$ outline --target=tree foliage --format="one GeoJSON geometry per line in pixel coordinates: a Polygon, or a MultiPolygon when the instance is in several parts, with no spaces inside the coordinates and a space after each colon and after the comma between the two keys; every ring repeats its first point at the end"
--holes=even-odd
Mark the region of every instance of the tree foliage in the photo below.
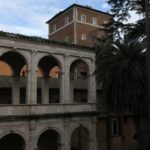
{"type": "MultiPolygon", "coordinates": [[[[113,35],[118,35],[118,33],[123,32],[126,34],[130,35],[131,38],[140,37],[144,37],[146,33],[145,28],[145,0],[108,0],[108,3],[111,7],[111,12],[113,16],[116,19],[112,19],[110,23],[106,26],[109,28],[109,32],[111,31],[115,34],[113,35]],[[131,11],[133,11],[137,13],[138,14],[143,15],[143,18],[139,19],[136,23],[128,23],[124,21],[126,21],[131,17],[130,14],[131,11]]],[[[150,7],[150,4],[149,5],[150,7]]]]}
{"type": "Polygon", "coordinates": [[[143,109],[145,105],[145,99],[147,83],[146,74],[146,51],[143,45],[137,40],[129,40],[125,38],[125,39],[118,40],[112,43],[113,42],[107,41],[106,42],[100,41],[99,43],[96,47],[96,64],[97,68],[95,73],[96,73],[98,83],[102,83],[102,90],[103,100],[106,101],[107,105],[109,111],[128,112],[126,111],[138,112],[142,112],[143,109]]]}

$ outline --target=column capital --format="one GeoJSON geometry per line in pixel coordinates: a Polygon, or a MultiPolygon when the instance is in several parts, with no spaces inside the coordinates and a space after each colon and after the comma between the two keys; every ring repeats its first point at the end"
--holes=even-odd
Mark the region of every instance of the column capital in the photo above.
{"type": "Polygon", "coordinates": [[[31,51],[32,54],[36,54],[37,52],[37,50],[33,49],[31,51]]]}
{"type": "Polygon", "coordinates": [[[59,75],[64,75],[66,73],[64,72],[59,72],[59,75]]]}
{"type": "Polygon", "coordinates": [[[69,58],[70,56],[70,54],[64,54],[65,59],[69,58]]]}

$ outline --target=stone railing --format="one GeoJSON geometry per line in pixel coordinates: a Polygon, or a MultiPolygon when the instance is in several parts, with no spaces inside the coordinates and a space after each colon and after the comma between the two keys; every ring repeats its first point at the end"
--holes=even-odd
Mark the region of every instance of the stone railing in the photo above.
{"type": "Polygon", "coordinates": [[[92,103],[81,104],[77,103],[79,104],[48,104],[30,105],[0,105],[0,117],[11,116],[22,116],[37,115],[41,115],[48,114],[46,115],[57,114],[64,114],[71,113],[69,114],[77,113],[92,112],[96,112],[97,108],[96,109],[96,104],[92,103]]]}

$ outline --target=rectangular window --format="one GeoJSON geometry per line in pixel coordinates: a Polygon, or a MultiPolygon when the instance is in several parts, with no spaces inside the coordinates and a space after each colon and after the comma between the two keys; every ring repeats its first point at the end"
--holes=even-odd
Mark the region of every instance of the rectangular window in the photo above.
{"type": "Polygon", "coordinates": [[[56,24],[54,24],[53,27],[53,32],[56,31],[56,24]]]}
{"type": "Polygon", "coordinates": [[[81,22],[86,22],[86,15],[83,15],[82,13],[81,18],[81,22]]]}
{"type": "Polygon", "coordinates": [[[118,136],[119,134],[119,124],[118,119],[115,119],[111,120],[111,135],[114,136],[118,136]]]}
{"type": "Polygon", "coordinates": [[[93,25],[97,25],[97,18],[92,18],[92,23],[93,25]]]}
{"type": "Polygon", "coordinates": [[[82,34],[81,36],[81,40],[84,40],[85,42],[86,38],[86,34],[82,34]]]}
{"type": "Polygon", "coordinates": [[[91,39],[92,43],[95,43],[97,38],[95,34],[91,34],[91,39]]]}
{"type": "Polygon", "coordinates": [[[51,25],[49,23],[49,33],[51,33],[51,25]]]}
{"type": "Polygon", "coordinates": [[[65,36],[65,42],[69,42],[69,36],[65,36]]]}
{"type": "Polygon", "coordinates": [[[65,19],[65,25],[69,23],[69,18],[67,16],[65,19]]]}
{"type": "Polygon", "coordinates": [[[104,20],[103,24],[108,24],[108,21],[104,20]]]}

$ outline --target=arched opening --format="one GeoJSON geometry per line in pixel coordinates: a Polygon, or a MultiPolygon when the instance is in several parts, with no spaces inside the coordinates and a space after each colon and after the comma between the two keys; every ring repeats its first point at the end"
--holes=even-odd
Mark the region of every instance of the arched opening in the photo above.
{"type": "Polygon", "coordinates": [[[60,75],[60,68],[61,70],[60,65],[57,60],[57,59],[51,56],[45,56],[39,61],[38,65],[38,69],[41,73],[40,72],[41,76],[36,76],[38,77],[38,81],[37,98],[37,103],[47,104],[52,103],[59,103],[60,101],[60,75]]]}
{"type": "Polygon", "coordinates": [[[50,129],[51,130],[48,130],[43,133],[42,134],[39,138],[38,140],[37,147],[38,145],[38,150],[61,150],[60,138],[59,134],[55,131],[50,129]]]}
{"type": "Polygon", "coordinates": [[[88,130],[80,125],[79,127],[74,130],[71,136],[71,146],[70,150],[90,150],[90,136],[88,130]]]}
{"type": "Polygon", "coordinates": [[[0,104],[11,104],[12,98],[11,83],[12,70],[9,65],[5,62],[0,60],[0,104]]]}
{"type": "Polygon", "coordinates": [[[24,139],[19,135],[15,133],[12,133],[8,134],[1,139],[0,142],[0,150],[25,150],[26,145],[24,139]]]}
{"type": "Polygon", "coordinates": [[[23,56],[20,54],[16,52],[7,52],[0,56],[0,104],[25,104],[26,102],[26,79],[25,75],[23,78],[21,71],[24,65],[25,67],[26,63],[26,62],[23,56]]]}
{"type": "Polygon", "coordinates": [[[87,102],[88,96],[88,70],[89,70],[87,65],[84,61],[80,60],[77,60],[73,62],[70,68],[70,79],[71,95],[71,99],[74,101],[72,102],[83,103],[87,102]]]}

